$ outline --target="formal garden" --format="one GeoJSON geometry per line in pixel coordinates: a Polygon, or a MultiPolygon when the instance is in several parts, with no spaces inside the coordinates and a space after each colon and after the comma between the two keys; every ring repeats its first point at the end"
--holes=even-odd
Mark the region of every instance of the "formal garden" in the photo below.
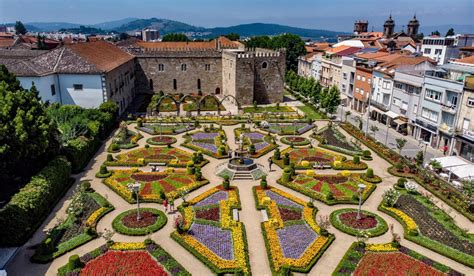
{"type": "Polygon", "coordinates": [[[228,157],[228,146],[226,145],[227,141],[226,135],[224,131],[216,129],[215,130],[212,123],[208,128],[206,128],[202,131],[193,132],[185,135],[186,141],[181,145],[191,149],[205,154],[215,158],[224,158],[228,157]]]}
{"type": "Polygon", "coordinates": [[[310,122],[297,122],[287,123],[273,122],[265,123],[267,122],[263,123],[260,123],[260,128],[263,130],[270,132],[274,134],[283,135],[300,135],[305,133],[309,131],[315,127],[315,125],[310,122]]]}
{"type": "Polygon", "coordinates": [[[257,131],[251,131],[250,128],[246,128],[244,124],[239,128],[234,128],[234,134],[236,139],[243,135],[244,149],[248,151],[252,158],[258,158],[278,147],[273,136],[257,131]]]}

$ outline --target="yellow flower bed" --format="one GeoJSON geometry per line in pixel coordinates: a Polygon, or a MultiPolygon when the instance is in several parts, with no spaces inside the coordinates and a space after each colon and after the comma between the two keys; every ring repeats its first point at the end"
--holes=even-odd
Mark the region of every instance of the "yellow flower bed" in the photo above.
{"type": "Polygon", "coordinates": [[[203,193],[192,199],[187,202],[192,205],[193,205],[219,191],[219,189],[215,187],[203,193]]]}
{"type": "Polygon", "coordinates": [[[416,223],[412,218],[407,215],[402,211],[398,209],[390,207],[386,207],[386,211],[387,210],[395,214],[400,218],[401,218],[406,225],[409,232],[412,231],[418,231],[418,227],[416,223]]]}
{"type": "Polygon", "coordinates": [[[276,271],[279,271],[281,267],[283,264],[283,254],[277,234],[273,227],[269,221],[263,223],[263,227],[266,234],[267,241],[269,246],[268,246],[271,252],[270,253],[272,260],[272,262],[276,271]]]}
{"type": "Polygon", "coordinates": [[[97,218],[101,216],[104,212],[106,212],[108,208],[104,207],[101,207],[95,211],[88,217],[86,221],[86,225],[90,227],[90,226],[94,226],[96,223],[97,218]]]}
{"type": "Polygon", "coordinates": [[[328,237],[319,236],[318,237],[305,252],[299,259],[284,258],[283,260],[286,265],[294,266],[299,267],[304,267],[308,265],[321,249],[325,244],[328,240],[328,237]]]}
{"type": "Polygon", "coordinates": [[[184,208],[184,217],[186,224],[184,228],[187,229],[189,229],[191,226],[192,222],[193,222],[195,217],[195,213],[193,207],[191,206],[187,206],[189,207],[184,208]]]}
{"type": "Polygon", "coordinates": [[[284,227],[284,223],[280,215],[279,208],[278,210],[278,205],[273,201],[272,200],[268,206],[269,215],[271,222],[272,220],[271,224],[275,229],[279,229],[284,227]]]}
{"type": "Polygon", "coordinates": [[[385,243],[387,244],[366,244],[365,250],[370,251],[383,252],[388,251],[397,251],[399,250],[390,243],[385,243]]]}
{"type": "Polygon", "coordinates": [[[112,246],[108,247],[113,250],[138,250],[145,249],[145,247],[146,247],[144,242],[129,242],[131,243],[123,242],[116,242],[112,246]]]}
{"type": "Polygon", "coordinates": [[[305,207],[303,211],[303,217],[304,219],[308,224],[316,233],[320,234],[321,229],[317,223],[316,222],[313,215],[313,208],[305,207]]]}
{"type": "Polygon", "coordinates": [[[125,198],[132,199],[132,194],[129,189],[128,189],[124,186],[118,183],[115,179],[108,178],[104,181],[106,185],[107,185],[121,196],[125,198]]]}

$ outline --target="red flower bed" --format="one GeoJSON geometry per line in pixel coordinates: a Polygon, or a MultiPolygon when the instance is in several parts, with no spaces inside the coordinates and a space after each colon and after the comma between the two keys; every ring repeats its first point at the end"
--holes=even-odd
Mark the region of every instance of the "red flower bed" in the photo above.
{"type": "Polygon", "coordinates": [[[329,184],[330,192],[332,193],[335,198],[344,197],[344,192],[343,192],[337,188],[334,184],[329,184]]]}
{"type": "Polygon", "coordinates": [[[85,267],[81,271],[81,275],[155,275],[167,275],[163,268],[152,258],[148,252],[140,251],[128,251],[124,252],[118,251],[108,251],[108,252],[87,263],[85,267]]]}
{"type": "Polygon", "coordinates": [[[313,190],[317,192],[321,192],[321,187],[322,189],[323,182],[319,181],[321,182],[318,182],[317,184],[312,187],[312,191],[313,190]]]}
{"type": "Polygon", "coordinates": [[[304,157],[303,160],[305,160],[309,162],[324,162],[322,163],[332,162],[332,159],[327,158],[318,156],[306,156],[308,157],[304,157]]]}
{"type": "Polygon", "coordinates": [[[283,221],[296,220],[300,220],[302,219],[302,215],[300,211],[297,211],[285,208],[278,206],[279,212],[283,221]]]}
{"type": "Polygon", "coordinates": [[[141,219],[137,221],[137,216],[136,212],[134,212],[122,218],[122,224],[129,228],[142,228],[155,224],[157,220],[157,215],[150,212],[144,211],[146,212],[140,212],[140,215],[141,219]]]}
{"type": "Polygon", "coordinates": [[[132,173],[131,178],[137,181],[146,182],[151,182],[160,180],[165,178],[169,176],[166,174],[147,173],[136,173],[138,174],[133,174],[132,173]]]}
{"type": "Polygon", "coordinates": [[[193,183],[193,181],[187,177],[183,177],[175,176],[174,177],[170,177],[170,180],[180,183],[185,184],[183,185],[188,185],[193,183]]]}
{"type": "Polygon", "coordinates": [[[165,180],[160,180],[159,183],[162,187],[164,189],[165,193],[168,193],[172,191],[176,190],[176,187],[175,187],[169,183],[165,180]]]}
{"type": "Polygon", "coordinates": [[[173,138],[166,136],[159,136],[157,137],[153,137],[151,140],[154,142],[159,143],[168,144],[173,142],[173,138]]]}
{"type": "Polygon", "coordinates": [[[209,220],[218,222],[220,218],[220,214],[219,207],[213,207],[213,208],[198,210],[197,210],[195,214],[196,218],[201,219],[209,220]]]}
{"type": "Polygon", "coordinates": [[[344,224],[352,228],[359,229],[369,229],[373,228],[377,226],[377,222],[376,218],[361,213],[361,219],[357,220],[357,212],[347,212],[339,215],[339,220],[344,224]]]}
{"type": "Polygon", "coordinates": [[[359,263],[353,275],[357,276],[360,275],[428,275],[432,276],[435,275],[445,275],[445,274],[424,263],[402,253],[398,252],[377,253],[373,252],[368,252],[363,257],[359,263]]]}
{"type": "Polygon", "coordinates": [[[304,139],[306,138],[300,137],[290,136],[292,137],[286,137],[286,138],[289,142],[296,143],[300,143],[306,140],[304,139]]]}
{"type": "Polygon", "coordinates": [[[321,181],[326,182],[330,184],[337,184],[344,183],[348,181],[348,178],[344,176],[338,176],[340,175],[333,176],[335,175],[329,176],[320,175],[316,175],[315,174],[314,179],[321,181]]]}
{"type": "Polygon", "coordinates": [[[140,193],[140,195],[148,195],[153,193],[151,192],[153,192],[151,183],[147,182],[141,190],[140,193]]]}

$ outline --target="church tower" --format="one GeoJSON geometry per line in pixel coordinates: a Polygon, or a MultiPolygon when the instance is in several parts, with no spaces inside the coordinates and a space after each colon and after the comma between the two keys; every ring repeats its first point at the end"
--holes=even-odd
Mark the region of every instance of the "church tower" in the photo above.
{"type": "Polygon", "coordinates": [[[395,23],[393,19],[392,18],[391,13],[389,17],[385,22],[384,25],[384,34],[383,32],[384,37],[389,38],[393,35],[395,26],[395,23]]]}
{"type": "Polygon", "coordinates": [[[368,21],[364,20],[357,20],[354,24],[354,34],[358,34],[362,33],[367,32],[368,26],[368,21]]]}
{"type": "Polygon", "coordinates": [[[409,21],[407,29],[407,34],[412,38],[417,36],[420,24],[416,17],[416,14],[415,14],[412,20],[409,21]]]}

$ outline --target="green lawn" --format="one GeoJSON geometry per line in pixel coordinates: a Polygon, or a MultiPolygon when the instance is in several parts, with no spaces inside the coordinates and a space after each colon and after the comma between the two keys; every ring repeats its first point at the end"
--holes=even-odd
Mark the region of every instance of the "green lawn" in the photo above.
{"type": "Polygon", "coordinates": [[[298,106],[297,108],[306,114],[307,117],[314,120],[319,119],[324,119],[325,117],[324,115],[318,112],[312,107],[308,105],[304,105],[306,106],[298,106]]]}
{"type": "Polygon", "coordinates": [[[247,113],[254,113],[273,112],[295,112],[295,111],[292,107],[286,106],[281,106],[278,108],[275,106],[267,106],[263,107],[257,106],[259,107],[255,108],[252,106],[250,107],[244,107],[244,112],[247,113]]]}

